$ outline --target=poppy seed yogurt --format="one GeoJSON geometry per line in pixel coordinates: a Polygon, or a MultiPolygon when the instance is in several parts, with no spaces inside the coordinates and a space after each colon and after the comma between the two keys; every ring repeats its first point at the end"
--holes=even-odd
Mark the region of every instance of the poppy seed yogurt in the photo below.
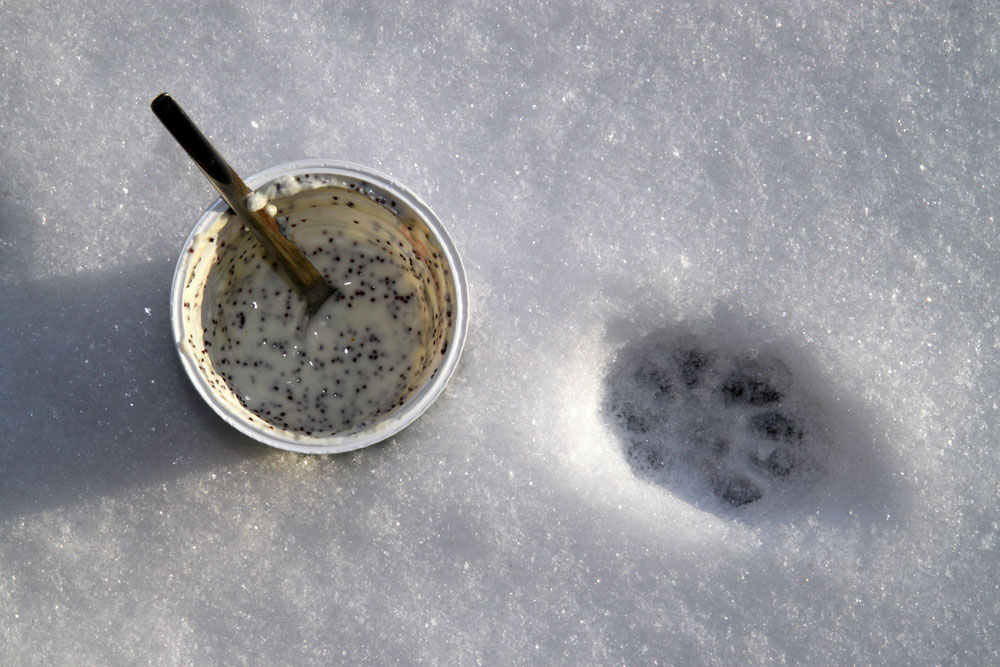
{"type": "Polygon", "coordinates": [[[307,315],[305,303],[274,265],[256,239],[227,211],[195,229],[181,258],[187,272],[182,291],[180,348],[189,372],[196,371],[198,388],[227,420],[251,435],[269,434],[268,443],[302,451],[342,451],[380,440],[406,425],[434,399],[454,367],[465,327],[464,279],[455,253],[443,231],[429,222],[420,202],[369,172],[362,178],[333,169],[299,169],[269,179],[252,194],[252,207],[269,206],[284,233],[298,245],[336,291],[312,318],[307,315]]]}

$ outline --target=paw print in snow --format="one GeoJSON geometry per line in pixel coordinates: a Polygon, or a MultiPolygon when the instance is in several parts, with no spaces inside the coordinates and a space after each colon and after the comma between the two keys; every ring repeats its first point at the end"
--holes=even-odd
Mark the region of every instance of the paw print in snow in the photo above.
{"type": "Polygon", "coordinates": [[[656,333],[622,350],[608,376],[605,409],[621,429],[625,454],[635,473],[663,484],[702,488],[730,507],[754,503],[793,478],[808,459],[807,433],[800,403],[794,395],[794,380],[787,366],[776,357],[753,350],[739,350],[711,344],[690,335],[667,330],[656,333]]]}

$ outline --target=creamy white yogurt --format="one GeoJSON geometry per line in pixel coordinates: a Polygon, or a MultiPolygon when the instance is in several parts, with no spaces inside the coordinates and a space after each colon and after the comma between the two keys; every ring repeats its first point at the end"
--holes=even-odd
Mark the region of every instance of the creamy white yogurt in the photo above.
{"type": "Polygon", "coordinates": [[[183,313],[190,333],[181,350],[191,356],[212,388],[252,421],[257,417],[267,428],[299,438],[355,433],[399,409],[438,369],[453,327],[453,282],[433,234],[406,207],[362,182],[323,175],[300,175],[277,180],[251,195],[254,207],[273,206],[280,226],[338,291],[312,318],[307,317],[305,303],[277,271],[258,242],[238,222],[225,215],[191,243],[192,266],[184,294],[183,313]]]}

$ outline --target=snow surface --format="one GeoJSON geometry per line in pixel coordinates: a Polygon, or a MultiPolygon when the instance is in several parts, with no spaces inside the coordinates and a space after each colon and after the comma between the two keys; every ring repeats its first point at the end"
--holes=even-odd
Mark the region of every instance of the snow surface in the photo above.
{"type": "MultiPolygon", "coordinates": [[[[497,6],[486,2],[324,3],[85,2],[0,3],[0,661],[4,664],[994,664],[1000,661],[998,380],[1000,65],[998,9],[991,3],[687,3],[553,2],[497,6]],[[463,254],[473,296],[470,336],[460,368],[443,396],[420,421],[390,441],[346,456],[308,457],[260,447],[217,419],[187,383],[169,337],[169,282],[183,238],[215,194],[147,108],[155,94],[171,91],[242,173],[303,157],[330,157],[370,165],[405,182],[437,211],[463,254]],[[642,469],[626,453],[634,436],[613,406],[653,398],[640,384],[643,342],[681,336],[729,360],[769,354],[768,373],[785,374],[780,408],[801,415],[804,463],[754,503],[726,503],[694,468],[642,469]]],[[[721,366],[690,422],[725,432],[743,454],[760,447],[720,390],[721,366]]],[[[679,451],[684,429],[653,446],[679,451]]]]}

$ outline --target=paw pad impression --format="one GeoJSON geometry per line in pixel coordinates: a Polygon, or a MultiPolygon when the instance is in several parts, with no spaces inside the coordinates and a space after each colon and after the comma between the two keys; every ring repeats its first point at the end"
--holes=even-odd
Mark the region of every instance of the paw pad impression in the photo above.
{"type": "Polygon", "coordinates": [[[810,464],[810,406],[798,395],[791,370],[777,355],[762,349],[715,342],[670,329],[658,331],[620,351],[606,379],[605,410],[620,429],[625,457],[636,474],[696,495],[709,493],[727,506],[743,506],[760,500],[782,487],[792,484],[810,464]]]}

